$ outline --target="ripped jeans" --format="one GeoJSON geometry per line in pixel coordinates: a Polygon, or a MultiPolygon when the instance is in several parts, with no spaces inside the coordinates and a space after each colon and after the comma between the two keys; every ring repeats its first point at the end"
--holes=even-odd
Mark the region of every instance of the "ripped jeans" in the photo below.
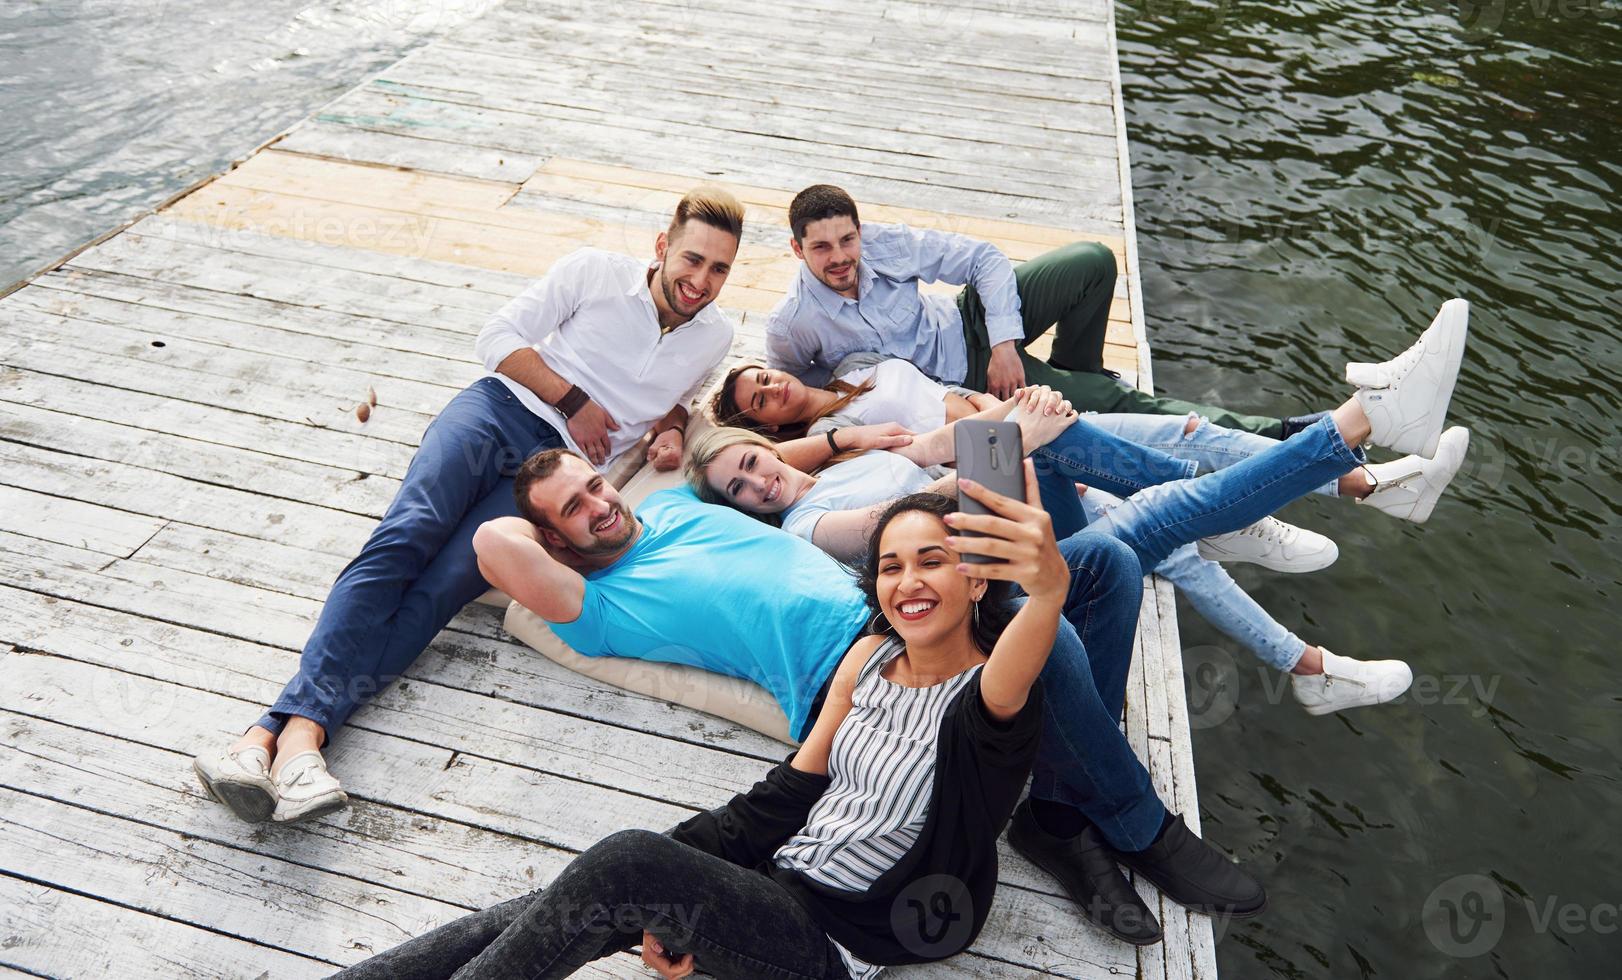
{"type": "MultiPolygon", "coordinates": [[[[1202,474],[1220,470],[1278,445],[1278,440],[1245,431],[1215,425],[1201,417],[1193,433],[1185,433],[1190,416],[1134,414],[1089,414],[1082,416],[1095,427],[1142,446],[1158,450],[1178,459],[1195,462],[1202,474]]],[[[1312,492],[1338,497],[1337,481],[1331,481],[1317,488],[1312,492]]]]}

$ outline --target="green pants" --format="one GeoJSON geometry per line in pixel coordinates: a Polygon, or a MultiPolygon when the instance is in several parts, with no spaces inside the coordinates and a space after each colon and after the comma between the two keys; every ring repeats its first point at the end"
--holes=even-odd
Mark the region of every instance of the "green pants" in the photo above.
{"type": "MultiPolygon", "coordinates": [[[[1209,418],[1212,423],[1276,438],[1282,437],[1283,425],[1279,418],[1238,414],[1219,407],[1150,395],[1102,373],[1102,356],[1117,273],[1115,257],[1105,245],[1085,241],[1055,249],[1016,266],[1015,275],[1026,336],[1020,346],[1027,384],[1043,384],[1062,392],[1078,411],[1182,415],[1192,413],[1209,418]],[[1051,327],[1056,328],[1049,362],[1038,361],[1023,349],[1051,327]]],[[[968,357],[967,387],[984,392],[990,353],[983,303],[973,286],[968,286],[958,296],[968,357]]]]}

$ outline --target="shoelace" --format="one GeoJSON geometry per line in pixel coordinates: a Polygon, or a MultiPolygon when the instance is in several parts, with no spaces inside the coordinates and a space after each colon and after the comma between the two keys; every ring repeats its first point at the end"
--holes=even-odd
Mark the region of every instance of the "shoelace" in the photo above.
{"type": "Polygon", "coordinates": [[[1422,338],[1402,354],[1385,364],[1384,380],[1388,388],[1404,376],[1424,353],[1425,345],[1422,338]]]}
{"type": "Polygon", "coordinates": [[[1275,543],[1287,546],[1296,539],[1298,529],[1269,517],[1234,533],[1255,537],[1266,543],[1275,543]]]}

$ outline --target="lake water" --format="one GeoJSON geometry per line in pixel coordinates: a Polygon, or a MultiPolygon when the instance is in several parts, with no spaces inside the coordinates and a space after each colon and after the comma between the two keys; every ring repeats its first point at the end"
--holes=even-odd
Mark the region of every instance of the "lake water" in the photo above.
{"type": "Polygon", "coordinates": [[[1402,349],[1453,294],[1472,301],[1471,341],[1453,408],[1474,434],[1467,471],[1423,528],[1330,500],[1295,504],[1285,516],[1337,538],[1340,563],[1310,577],[1241,572],[1256,597],[1305,639],[1351,657],[1408,659],[1417,681],[1405,703],[1323,718],[1306,717],[1273,675],[1185,608],[1181,617],[1206,830],[1265,874],[1273,904],[1263,917],[1227,928],[1218,956],[1223,977],[1592,978],[1619,976],[1622,889],[1614,823],[1622,809],[1622,689],[1617,670],[1622,514],[1622,334],[1617,315],[1622,224],[1614,208],[1622,175],[1622,5],[1573,2],[1199,4],[1151,1],[1117,6],[1148,323],[1160,389],[1172,394],[1281,414],[1338,403],[1345,360],[1379,360],[1402,349]]]}
{"type": "MultiPolygon", "coordinates": [[[[1262,602],[1305,638],[1354,658],[1406,658],[1419,679],[1404,703],[1322,719],[1304,716],[1276,677],[1185,611],[1182,623],[1206,828],[1265,875],[1274,901],[1265,916],[1224,930],[1219,956],[1224,977],[1614,977],[1622,890],[1614,824],[1622,809],[1622,685],[1610,657],[1617,653],[1622,332],[1616,324],[1622,13],[1614,2],[1198,4],[1167,0],[1118,7],[1147,307],[1160,389],[1250,410],[1291,413],[1340,401],[1342,363],[1395,354],[1452,294],[1473,301],[1472,339],[1454,411],[1475,432],[1468,469],[1427,526],[1415,527],[1331,501],[1304,501],[1287,515],[1340,541],[1340,564],[1310,577],[1237,572],[1262,602]]],[[[0,284],[12,282],[223,167],[417,44],[488,6],[473,0],[372,0],[350,3],[81,0],[0,8],[0,284]]]]}

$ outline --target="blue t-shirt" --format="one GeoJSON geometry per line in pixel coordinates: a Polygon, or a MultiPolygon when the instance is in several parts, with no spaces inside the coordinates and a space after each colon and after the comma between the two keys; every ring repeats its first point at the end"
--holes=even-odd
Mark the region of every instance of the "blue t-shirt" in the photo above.
{"type": "Polygon", "coordinates": [[[775,697],[788,717],[791,733],[800,738],[813,700],[865,626],[868,612],[851,573],[812,544],[730,508],[703,503],[686,487],[652,493],[636,510],[644,531],[630,551],[610,567],[586,575],[581,615],[574,622],[551,625],[555,634],[583,656],[609,655],[685,664],[758,683],[775,697]]]}

